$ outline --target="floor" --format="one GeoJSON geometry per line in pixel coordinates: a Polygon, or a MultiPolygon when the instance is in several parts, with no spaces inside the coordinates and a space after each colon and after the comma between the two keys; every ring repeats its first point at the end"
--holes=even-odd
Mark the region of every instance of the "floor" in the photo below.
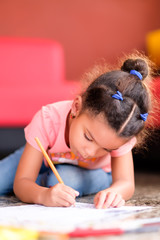
{"type": "MultiPolygon", "coordinates": [[[[126,203],[127,205],[142,206],[151,206],[155,207],[150,211],[148,211],[141,213],[137,214],[133,217],[138,218],[143,218],[160,217],[160,172],[154,173],[141,172],[137,172],[135,175],[136,187],[135,193],[133,197],[126,203]]],[[[159,231],[153,232],[142,233],[132,234],[126,234],[119,236],[98,237],[92,238],[94,237],[89,237],[87,238],[88,240],[93,239],[102,239],[102,240],[107,238],[109,240],[120,240],[125,239],[123,240],[129,239],[140,240],[138,239],[145,240],[151,240],[149,239],[155,240],[160,239],[160,226],[158,230],[159,231]]],[[[0,197],[0,206],[5,206],[20,205],[22,204],[18,199],[13,196],[8,196],[10,197],[0,197]]],[[[90,195],[92,196],[86,196],[79,199],[79,201],[92,203],[93,201],[93,197],[95,196],[90,195]]],[[[53,238],[49,237],[44,237],[40,239],[42,240],[51,239],[53,238]]]]}

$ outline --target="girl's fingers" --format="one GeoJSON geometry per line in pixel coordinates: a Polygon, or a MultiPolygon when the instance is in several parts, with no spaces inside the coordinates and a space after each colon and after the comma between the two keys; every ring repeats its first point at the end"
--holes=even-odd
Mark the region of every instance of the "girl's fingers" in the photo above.
{"type": "Polygon", "coordinates": [[[71,196],[75,198],[76,197],[79,195],[79,192],[70,187],[65,185],[66,184],[57,183],[59,184],[57,184],[51,188],[55,189],[53,190],[57,192],[57,193],[60,192],[66,192],[66,193],[71,195],[71,196]]]}
{"type": "Polygon", "coordinates": [[[124,205],[125,203],[125,201],[123,200],[121,195],[114,192],[107,192],[103,191],[101,192],[100,192],[96,195],[94,203],[95,203],[95,207],[98,208],[103,208],[116,207],[120,207],[124,205]]]}
{"type": "Polygon", "coordinates": [[[125,205],[125,200],[122,199],[117,205],[117,207],[121,207],[125,205]]]}
{"type": "Polygon", "coordinates": [[[95,207],[98,208],[98,209],[103,207],[106,197],[106,193],[102,191],[103,192],[100,192],[96,195],[95,200],[95,207]]]}
{"type": "Polygon", "coordinates": [[[66,202],[65,206],[66,206],[70,205],[68,206],[75,204],[75,199],[79,194],[79,192],[75,190],[70,187],[63,184],[61,187],[61,196],[60,194],[61,199],[62,199],[66,202]]]}
{"type": "Polygon", "coordinates": [[[61,199],[62,199],[67,202],[71,205],[74,205],[75,203],[75,197],[74,197],[69,194],[65,192],[64,191],[61,195],[61,199]]]}
{"type": "Polygon", "coordinates": [[[103,208],[107,208],[111,206],[112,206],[112,201],[113,203],[116,197],[115,193],[111,192],[108,192],[106,198],[106,200],[105,200],[103,208]]]}
{"type": "Polygon", "coordinates": [[[63,184],[64,190],[66,192],[72,196],[72,197],[76,197],[79,196],[79,192],[75,190],[70,187],[63,184]]]}
{"type": "Polygon", "coordinates": [[[119,194],[117,194],[111,205],[113,207],[117,207],[117,205],[121,202],[122,198],[123,197],[119,194]]]}
{"type": "Polygon", "coordinates": [[[57,198],[56,203],[56,207],[69,207],[73,205],[74,205],[74,203],[70,203],[72,202],[66,200],[66,199],[61,198],[57,198]]]}
{"type": "Polygon", "coordinates": [[[106,203],[103,205],[107,208],[108,207],[120,207],[125,205],[125,202],[123,198],[122,200],[122,196],[119,194],[113,193],[109,193],[107,199],[106,198],[106,203]]]}

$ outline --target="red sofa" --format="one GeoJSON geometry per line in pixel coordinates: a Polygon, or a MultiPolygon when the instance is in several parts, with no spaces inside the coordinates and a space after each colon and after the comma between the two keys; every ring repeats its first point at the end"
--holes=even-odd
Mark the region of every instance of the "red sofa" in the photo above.
{"type": "Polygon", "coordinates": [[[35,112],[41,108],[41,106],[50,103],[61,100],[72,99],[76,93],[79,86],[78,81],[70,81],[65,79],[65,69],[64,52],[62,47],[58,42],[44,39],[9,38],[5,38],[1,37],[0,40],[0,108],[1,112],[0,117],[0,127],[22,127],[29,123],[35,112]]]}
{"type": "Polygon", "coordinates": [[[23,129],[30,121],[35,113],[44,105],[57,101],[69,99],[72,99],[79,89],[79,82],[77,81],[66,80],[65,73],[65,69],[64,50],[60,43],[51,40],[41,39],[11,38],[0,37],[0,112],[0,158],[2,158],[19,147],[25,144],[24,133],[23,129]]]}

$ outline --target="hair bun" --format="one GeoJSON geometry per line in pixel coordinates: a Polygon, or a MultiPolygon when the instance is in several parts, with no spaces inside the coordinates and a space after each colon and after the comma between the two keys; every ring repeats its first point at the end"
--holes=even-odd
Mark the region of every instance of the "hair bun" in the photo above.
{"type": "Polygon", "coordinates": [[[123,64],[121,68],[122,71],[129,72],[129,74],[131,70],[135,70],[141,73],[141,74],[143,78],[141,79],[144,80],[148,75],[149,71],[147,63],[142,59],[138,58],[140,59],[127,59],[123,64]]]}

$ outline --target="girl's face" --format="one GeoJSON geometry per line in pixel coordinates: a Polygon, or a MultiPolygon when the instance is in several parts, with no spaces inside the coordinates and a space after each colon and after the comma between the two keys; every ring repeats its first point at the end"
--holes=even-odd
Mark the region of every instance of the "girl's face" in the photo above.
{"type": "Polygon", "coordinates": [[[100,157],[104,156],[108,152],[115,150],[124,144],[124,143],[128,140],[117,136],[115,131],[107,124],[102,115],[93,116],[87,112],[87,111],[80,114],[81,104],[81,97],[77,97],[77,100],[74,101],[71,112],[75,115],[75,119],[69,119],[69,143],[71,150],[73,153],[81,158],[87,159],[90,158],[100,157]]]}

